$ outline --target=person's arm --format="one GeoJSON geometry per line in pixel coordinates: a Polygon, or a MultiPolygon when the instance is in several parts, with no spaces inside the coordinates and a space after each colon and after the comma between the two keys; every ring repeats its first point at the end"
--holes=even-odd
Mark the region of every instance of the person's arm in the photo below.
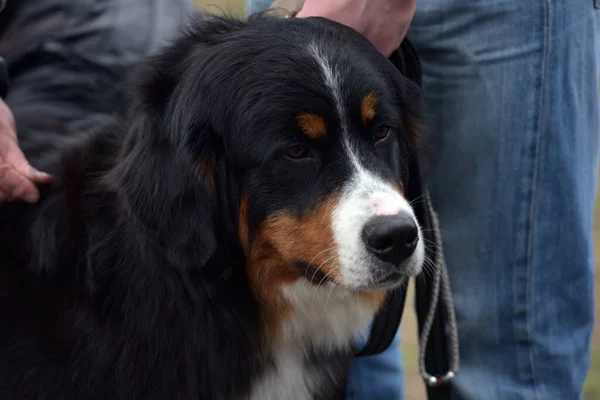
{"type": "MultiPolygon", "coordinates": [[[[17,200],[23,200],[32,203],[39,201],[39,192],[34,183],[46,183],[52,180],[50,175],[38,171],[30,165],[20,148],[18,142],[14,117],[10,109],[3,99],[8,89],[8,73],[5,60],[0,56],[0,205],[6,202],[17,200]]],[[[6,4],[5,0],[0,0],[0,13],[2,13],[0,20],[0,26],[6,26],[10,15],[4,9],[6,4]]]]}
{"type": "Polygon", "coordinates": [[[296,16],[303,17],[320,16],[349,26],[361,33],[374,44],[377,49],[387,57],[399,47],[407,32],[416,10],[416,0],[305,0],[303,7],[296,16]]]}
{"type": "Polygon", "coordinates": [[[4,101],[0,97],[0,204],[10,201],[17,200],[23,200],[32,203],[38,202],[39,196],[39,192],[34,183],[46,183],[51,180],[51,176],[37,170],[30,165],[19,147],[16,132],[15,122],[11,111],[4,101]]]}

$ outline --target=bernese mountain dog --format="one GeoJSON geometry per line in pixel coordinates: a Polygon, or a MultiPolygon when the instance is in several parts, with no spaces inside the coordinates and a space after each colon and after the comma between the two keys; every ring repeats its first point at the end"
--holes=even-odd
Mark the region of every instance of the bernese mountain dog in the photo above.
{"type": "Polygon", "coordinates": [[[245,19],[203,16],[157,54],[144,62],[125,112],[91,132],[62,138],[25,137],[31,164],[55,176],[37,204],[11,203],[0,206],[0,399],[157,399],[231,399],[274,400],[331,399],[343,393],[354,341],[366,333],[387,292],[421,271],[425,256],[424,234],[405,191],[409,180],[409,160],[419,156],[420,89],[356,31],[322,18],[276,18],[263,15],[245,19]]]}

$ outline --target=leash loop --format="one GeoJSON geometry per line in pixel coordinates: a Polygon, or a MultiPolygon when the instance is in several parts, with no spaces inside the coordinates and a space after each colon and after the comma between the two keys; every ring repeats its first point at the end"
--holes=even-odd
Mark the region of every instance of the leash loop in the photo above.
{"type": "MultiPolygon", "coordinates": [[[[458,372],[459,366],[459,348],[458,333],[448,273],[444,259],[441,239],[437,233],[435,236],[436,241],[435,245],[437,249],[435,262],[436,270],[433,285],[433,291],[430,305],[424,325],[422,334],[419,340],[419,370],[420,374],[429,387],[439,387],[450,383],[455,377],[458,372]],[[426,371],[425,364],[425,358],[427,345],[440,293],[440,287],[444,298],[444,302],[448,319],[448,325],[450,341],[450,364],[449,369],[444,375],[433,376],[426,371]]],[[[434,232],[440,232],[439,227],[439,221],[437,215],[431,206],[429,196],[425,196],[426,201],[431,212],[432,222],[434,228],[434,232]]]]}

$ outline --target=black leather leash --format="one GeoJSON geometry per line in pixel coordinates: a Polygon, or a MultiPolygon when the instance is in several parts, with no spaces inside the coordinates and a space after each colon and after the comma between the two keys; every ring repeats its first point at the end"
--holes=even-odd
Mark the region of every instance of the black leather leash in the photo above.
{"type": "MultiPolygon", "coordinates": [[[[8,92],[9,83],[8,66],[4,58],[0,57],[0,98],[4,99],[8,92]]],[[[6,5],[6,0],[0,0],[0,13],[3,11],[6,5]]]]}
{"type": "Polygon", "coordinates": [[[9,83],[8,67],[6,62],[4,58],[0,57],[0,98],[4,99],[8,93],[9,83]]]}
{"type": "MultiPolygon", "coordinates": [[[[4,58],[0,57],[0,98],[4,99],[8,92],[9,82],[8,67],[6,62],[4,58]]],[[[0,0],[0,14],[6,6],[6,0],[0,0]]]]}

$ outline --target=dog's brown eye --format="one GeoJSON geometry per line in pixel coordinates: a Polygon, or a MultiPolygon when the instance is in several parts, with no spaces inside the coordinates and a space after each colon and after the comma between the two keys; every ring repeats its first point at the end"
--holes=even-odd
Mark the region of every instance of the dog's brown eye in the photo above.
{"type": "Polygon", "coordinates": [[[299,159],[304,158],[308,156],[308,152],[306,148],[304,146],[300,145],[296,145],[289,148],[286,153],[287,156],[293,159],[299,159]]]}
{"type": "Polygon", "coordinates": [[[374,136],[376,141],[378,141],[384,139],[389,136],[390,128],[388,127],[381,127],[376,131],[374,136]]]}

